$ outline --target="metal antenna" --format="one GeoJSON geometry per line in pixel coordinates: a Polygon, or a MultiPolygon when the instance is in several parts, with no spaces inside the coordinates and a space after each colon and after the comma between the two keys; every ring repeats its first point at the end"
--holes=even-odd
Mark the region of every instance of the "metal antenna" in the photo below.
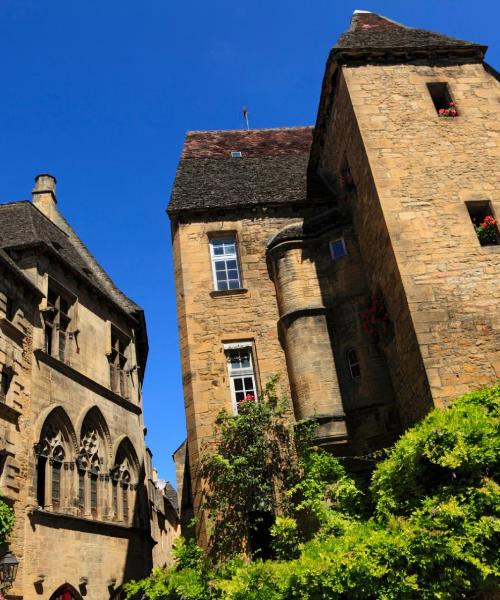
{"type": "Polygon", "coordinates": [[[248,109],[245,105],[242,110],[243,118],[245,122],[246,126],[247,131],[248,130],[250,129],[249,122],[249,114],[248,109]]]}

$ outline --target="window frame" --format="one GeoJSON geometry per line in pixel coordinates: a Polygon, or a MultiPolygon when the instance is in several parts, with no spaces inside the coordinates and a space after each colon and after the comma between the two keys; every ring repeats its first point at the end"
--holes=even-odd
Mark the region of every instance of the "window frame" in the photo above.
{"type": "Polygon", "coordinates": [[[128,367],[130,360],[130,350],[131,338],[112,324],[110,334],[110,350],[108,357],[110,380],[110,389],[122,397],[128,399],[130,396],[130,389],[128,377],[129,372],[128,367]]]}
{"type": "Polygon", "coordinates": [[[349,348],[346,352],[346,358],[347,364],[349,371],[350,379],[353,381],[360,379],[362,374],[361,369],[361,365],[358,353],[354,348],[349,348]],[[357,369],[357,374],[353,374],[353,369],[357,369]],[[354,355],[355,360],[351,360],[351,355],[354,355]]]}
{"type": "Polygon", "coordinates": [[[68,341],[70,337],[72,323],[74,319],[73,308],[76,302],[76,297],[64,288],[56,281],[49,277],[47,292],[47,303],[43,313],[44,351],[62,362],[68,362],[69,358],[68,353],[69,346],[68,341]]]}
{"type": "Polygon", "coordinates": [[[227,370],[229,381],[230,396],[234,414],[237,415],[239,405],[246,400],[237,401],[237,394],[242,392],[246,396],[248,392],[253,392],[254,401],[258,403],[259,395],[255,365],[253,344],[249,342],[224,344],[224,353],[227,365],[227,370]],[[249,366],[234,370],[229,356],[237,352],[239,353],[248,352],[249,362],[249,366]],[[243,390],[236,390],[235,380],[242,379],[243,390]],[[244,380],[251,377],[252,385],[251,391],[246,389],[246,384],[244,380]]]}
{"type": "MultiPolygon", "coordinates": [[[[241,268],[239,246],[236,233],[232,232],[223,232],[225,233],[214,234],[209,236],[209,250],[212,274],[213,291],[220,292],[236,292],[243,289],[242,273],[241,268]],[[224,289],[219,287],[219,282],[217,278],[216,262],[226,262],[233,259],[236,263],[236,269],[238,277],[238,287],[230,288],[229,285],[229,281],[235,280],[227,277],[226,282],[228,287],[224,289]],[[225,240],[232,241],[234,246],[235,251],[234,254],[225,254],[218,256],[214,254],[214,242],[225,241],[225,240]]],[[[227,263],[224,270],[227,276],[229,271],[236,270],[227,268],[227,263]]]]}
{"type": "Polygon", "coordinates": [[[332,261],[336,261],[346,257],[348,256],[347,246],[346,245],[344,236],[330,241],[329,244],[330,253],[332,261]],[[341,242],[344,253],[345,254],[339,255],[335,255],[334,250],[334,246],[337,242],[341,242]]]}

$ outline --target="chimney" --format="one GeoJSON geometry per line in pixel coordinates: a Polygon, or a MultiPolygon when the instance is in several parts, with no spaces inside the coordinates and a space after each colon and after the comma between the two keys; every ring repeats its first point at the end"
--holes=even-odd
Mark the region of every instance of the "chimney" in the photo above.
{"type": "Polygon", "coordinates": [[[56,197],[56,179],[54,176],[47,174],[40,174],[35,177],[35,185],[32,192],[32,201],[34,205],[50,219],[53,220],[57,212],[56,206],[57,202],[56,197]]]}

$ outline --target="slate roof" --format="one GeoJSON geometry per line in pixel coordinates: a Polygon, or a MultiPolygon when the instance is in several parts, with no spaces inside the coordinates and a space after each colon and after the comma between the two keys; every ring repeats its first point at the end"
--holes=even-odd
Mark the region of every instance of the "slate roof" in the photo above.
{"type": "Polygon", "coordinates": [[[352,18],[350,29],[341,35],[332,52],[333,56],[340,55],[349,50],[424,50],[429,51],[439,49],[476,49],[482,53],[486,52],[486,47],[476,43],[455,38],[421,29],[408,27],[377,14],[365,11],[355,11],[352,18]]]}
{"type": "Polygon", "coordinates": [[[58,258],[77,272],[79,276],[130,315],[137,311],[141,311],[140,307],[124,295],[112,282],[106,274],[109,284],[102,278],[100,271],[105,273],[85,247],[86,253],[82,252],[83,242],[79,248],[75,243],[76,235],[72,241],[69,235],[47,218],[32,202],[26,201],[0,204],[0,248],[11,249],[37,245],[42,245],[58,258]]]}
{"type": "Polygon", "coordinates": [[[188,132],[182,153],[167,213],[171,215],[185,212],[295,203],[324,198],[328,193],[317,176],[308,176],[309,152],[312,140],[313,127],[291,127],[293,128],[188,132]],[[241,158],[231,158],[231,151],[241,151],[241,158]]]}
{"type": "Polygon", "coordinates": [[[158,480],[156,483],[156,487],[162,492],[164,496],[175,510],[178,513],[178,497],[177,492],[170,482],[165,480],[158,480]]]}

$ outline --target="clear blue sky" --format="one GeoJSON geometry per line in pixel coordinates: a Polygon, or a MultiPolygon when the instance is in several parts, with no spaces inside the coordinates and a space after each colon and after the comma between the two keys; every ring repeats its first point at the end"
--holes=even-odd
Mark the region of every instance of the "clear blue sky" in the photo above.
{"type": "Polygon", "coordinates": [[[161,476],[174,479],[171,453],[184,439],[185,431],[169,228],[165,210],[186,130],[241,128],[241,106],[248,105],[252,128],[314,124],[324,64],[329,50],[341,32],[347,29],[353,9],[371,10],[411,26],[424,28],[492,46],[486,57],[493,66],[500,67],[499,0],[370,1],[363,4],[347,1],[263,0],[141,0],[0,0],[1,91],[0,96],[0,202],[29,198],[35,173],[48,172],[57,176],[59,207],[120,287],[145,308],[151,345],[144,389],[145,418],[148,429],[147,441],[161,476]]]}

